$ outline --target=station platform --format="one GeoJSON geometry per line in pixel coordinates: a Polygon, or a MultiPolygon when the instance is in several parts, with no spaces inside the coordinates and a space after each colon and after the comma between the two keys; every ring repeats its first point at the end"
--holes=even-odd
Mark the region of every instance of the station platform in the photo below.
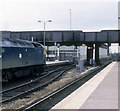
{"type": "Polygon", "coordinates": [[[70,63],[69,61],[46,61],[46,66],[50,67],[54,66],[58,66],[63,65],[70,63]]]}
{"type": "Polygon", "coordinates": [[[78,109],[76,110],[83,109],[118,109],[118,67],[120,64],[120,62],[113,62],[110,64],[96,75],[80,87],[75,91],[69,95],[53,107],[52,107],[51,111],[55,109],[78,109]]]}
{"type": "Polygon", "coordinates": [[[46,64],[56,64],[69,62],[70,61],[46,61],[46,64]]]}

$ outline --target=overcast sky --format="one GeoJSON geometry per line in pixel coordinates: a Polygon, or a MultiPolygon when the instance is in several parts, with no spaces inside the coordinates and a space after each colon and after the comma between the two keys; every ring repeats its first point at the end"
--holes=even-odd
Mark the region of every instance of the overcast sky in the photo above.
{"type": "Polygon", "coordinates": [[[46,26],[46,30],[53,30],[66,29],[66,30],[70,28],[70,13],[69,9],[71,9],[72,21],[72,29],[77,29],[85,31],[92,31],[108,29],[117,29],[118,27],[118,0],[0,0],[0,26],[0,30],[20,31],[23,30],[23,31],[28,30],[43,30],[43,23],[38,23],[37,21],[39,20],[46,21],[50,19],[52,20],[52,23],[47,23],[46,26]]]}
{"type": "MultiPolygon", "coordinates": [[[[90,31],[97,31],[109,29],[118,29],[118,1],[120,0],[0,0],[0,30],[17,31],[36,31],[43,30],[43,23],[38,23],[37,20],[46,21],[50,19],[52,20],[52,23],[47,23],[46,26],[46,30],[69,30],[70,28],[70,13],[69,9],[71,9],[72,23],[72,30],[79,29],[77,30],[90,31]]],[[[112,46],[112,52],[118,52],[118,48],[112,46]]]]}

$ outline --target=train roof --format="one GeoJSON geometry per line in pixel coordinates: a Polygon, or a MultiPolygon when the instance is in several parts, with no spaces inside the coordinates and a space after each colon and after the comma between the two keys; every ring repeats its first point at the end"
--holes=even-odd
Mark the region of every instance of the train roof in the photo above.
{"type": "Polygon", "coordinates": [[[0,46],[5,47],[33,47],[31,48],[38,47],[43,47],[40,43],[28,41],[26,40],[16,39],[12,39],[4,38],[0,41],[2,41],[0,44],[0,46]]]}

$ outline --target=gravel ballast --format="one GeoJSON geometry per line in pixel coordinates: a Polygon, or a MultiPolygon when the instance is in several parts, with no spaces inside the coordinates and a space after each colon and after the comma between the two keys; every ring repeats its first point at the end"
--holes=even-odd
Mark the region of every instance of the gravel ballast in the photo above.
{"type": "Polygon", "coordinates": [[[80,77],[84,74],[91,71],[92,70],[96,69],[98,67],[89,67],[88,69],[87,67],[85,71],[81,73],[78,71],[77,72],[75,68],[70,70],[62,75],[61,77],[52,83],[42,89],[39,90],[30,94],[25,97],[21,98],[17,100],[12,101],[5,104],[2,104],[2,109],[18,109],[25,106],[26,105],[30,104],[31,103],[39,98],[41,98],[60,88],[74,80],[80,77]]]}

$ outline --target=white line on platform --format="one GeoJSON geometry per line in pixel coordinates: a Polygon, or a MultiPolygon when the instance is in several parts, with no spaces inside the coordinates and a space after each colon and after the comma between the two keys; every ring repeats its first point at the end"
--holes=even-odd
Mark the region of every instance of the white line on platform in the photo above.
{"type": "Polygon", "coordinates": [[[116,62],[112,62],[114,63],[109,64],[106,68],[101,71],[96,75],[84,84],[79,88],[64,99],[53,107],[51,110],[54,109],[80,109],[80,108],[85,102],[88,98],[95,90],[101,82],[106,76],[114,65],[116,64],[116,62]]]}

